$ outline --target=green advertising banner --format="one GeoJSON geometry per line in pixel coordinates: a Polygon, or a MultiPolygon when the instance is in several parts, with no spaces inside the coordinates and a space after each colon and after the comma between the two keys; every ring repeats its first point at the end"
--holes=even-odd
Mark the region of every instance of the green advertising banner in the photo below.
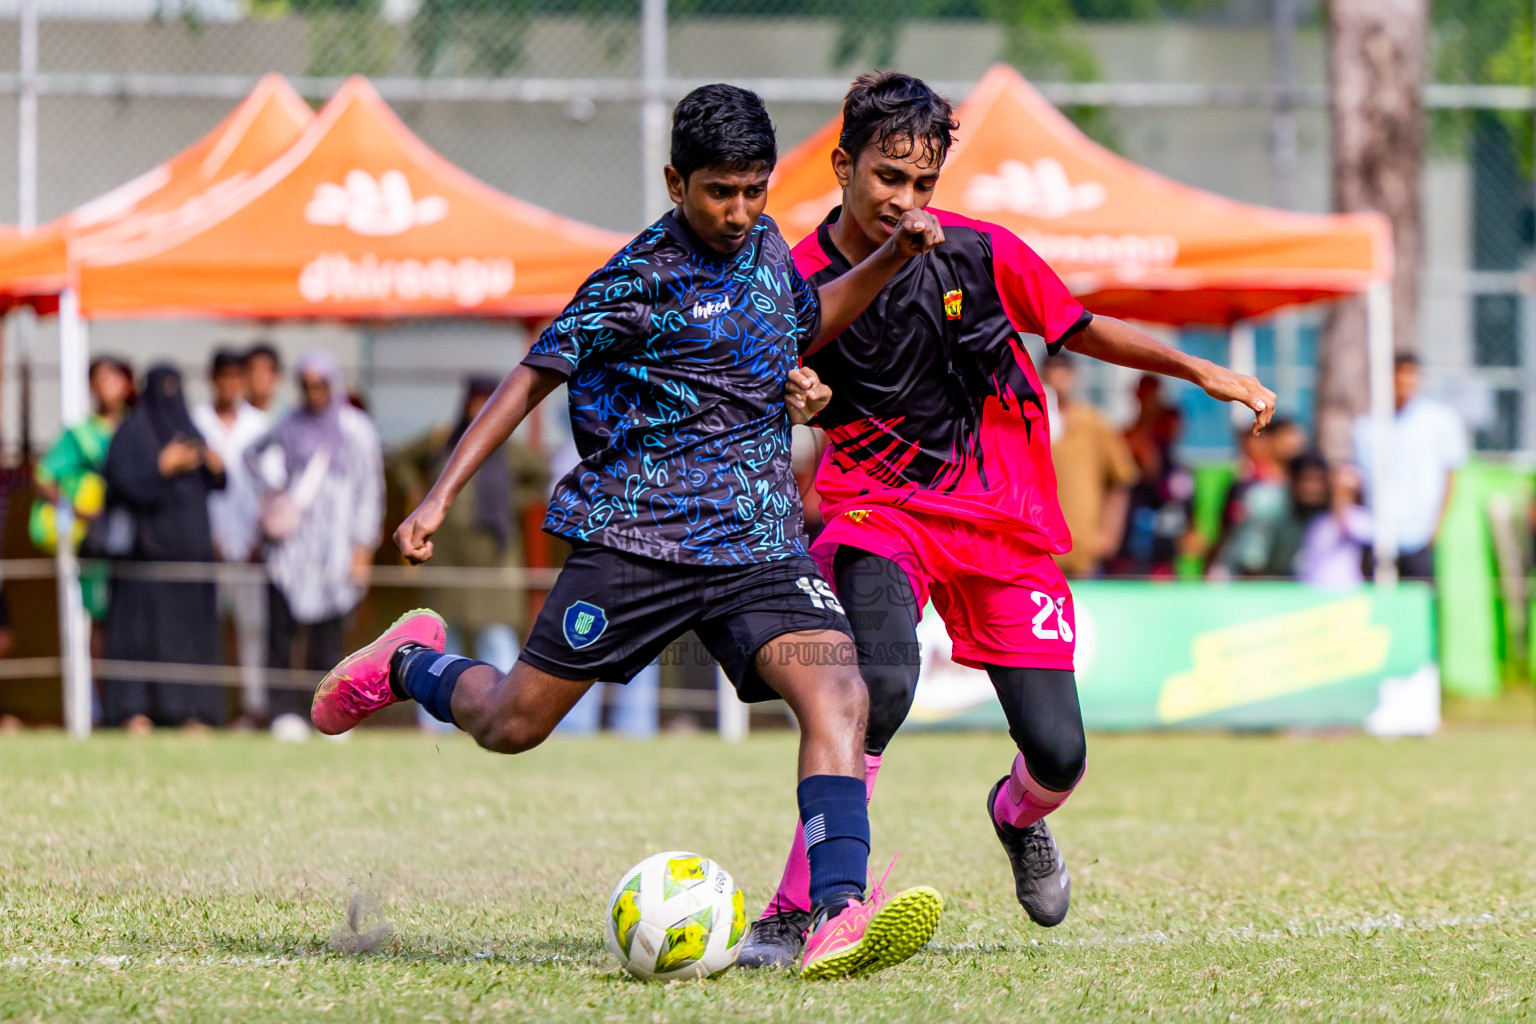
{"type": "Polygon", "coordinates": [[[1500,591],[1493,512],[1496,502],[1504,502],[1516,531],[1525,529],[1525,511],[1532,506],[1533,474],[1526,468],[1473,460],[1458,471],[1447,514],[1436,544],[1436,575],[1440,593],[1438,641],[1445,692],[1468,697],[1491,699],[1502,691],[1505,679],[1521,668],[1529,652],[1511,648],[1510,616],[1527,614],[1527,609],[1508,607],[1500,591]]]}
{"type": "MultiPolygon", "coordinates": [[[[1291,583],[1091,582],[1076,585],[1077,676],[1084,719],[1090,729],[1360,727],[1383,735],[1432,733],[1439,725],[1439,685],[1432,641],[1431,591],[1426,585],[1405,583],[1388,590],[1323,591],[1291,583]]],[[[911,721],[933,727],[1005,727],[986,674],[952,663],[942,624],[930,607],[920,627],[924,664],[911,721]]]]}

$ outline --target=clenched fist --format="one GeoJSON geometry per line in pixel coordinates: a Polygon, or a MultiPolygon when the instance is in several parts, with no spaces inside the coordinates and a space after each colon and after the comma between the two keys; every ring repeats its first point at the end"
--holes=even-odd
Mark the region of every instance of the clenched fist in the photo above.
{"type": "Polygon", "coordinates": [[[830,387],[821,382],[815,370],[802,366],[791,370],[785,384],[784,399],[792,424],[807,425],[830,401],[832,394],[830,387]]]}
{"type": "Polygon", "coordinates": [[[944,230],[935,215],[923,209],[913,209],[903,213],[886,245],[892,247],[893,251],[905,259],[928,252],[945,241],[944,230]]]}
{"type": "Polygon", "coordinates": [[[394,537],[398,547],[411,564],[421,564],[430,559],[433,553],[432,536],[442,527],[446,514],[446,507],[429,497],[425,502],[409,515],[396,531],[394,537]]]}

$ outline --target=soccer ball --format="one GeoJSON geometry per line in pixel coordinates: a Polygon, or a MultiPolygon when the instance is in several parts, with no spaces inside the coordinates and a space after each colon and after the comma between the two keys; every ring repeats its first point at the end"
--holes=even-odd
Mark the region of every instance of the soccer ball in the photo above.
{"type": "Polygon", "coordinates": [[[693,853],[673,851],[655,854],[626,871],[609,898],[605,940],[610,951],[630,974],[640,979],[667,981],[711,976],[727,969],[736,961],[747,925],[743,897],[729,873],[713,861],[693,853]]]}

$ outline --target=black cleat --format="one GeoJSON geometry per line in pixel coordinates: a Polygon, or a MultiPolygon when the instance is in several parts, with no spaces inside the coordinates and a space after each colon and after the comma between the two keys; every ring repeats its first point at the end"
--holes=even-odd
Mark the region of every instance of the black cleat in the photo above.
{"type": "Polygon", "coordinates": [[[804,911],[792,910],[777,913],[752,922],[735,966],[746,968],[760,968],[765,967],[792,968],[804,947],[805,935],[811,924],[811,914],[804,911]]]}
{"type": "Polygon", "coordinates": [[[997,823],[993,810],[1000,788],[1009,780],[1006,776],[991,789],[987,804],[987,814],[1007,855],[1014,874],[1017,899],[1034,922],[1045,927],[1055,926],[1066,918],[1070,904],[1070,875],[1052,834],[1043,820],[1026,828],[1018,828],[997,823]]]}

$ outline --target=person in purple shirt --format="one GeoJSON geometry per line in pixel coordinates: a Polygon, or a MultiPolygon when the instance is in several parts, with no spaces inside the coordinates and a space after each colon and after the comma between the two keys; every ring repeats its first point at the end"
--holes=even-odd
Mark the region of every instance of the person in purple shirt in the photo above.
{"type": "Polygon", "coordinates": [[[1360,504],[1361,478],[1357,468],[1346,462],[1329,469],[1330,505],[1328,511],[1315,516],[1307,526],[1296,562],[1296,576],[1300,582],[1332,589],[1348,589],[1363,583],[1362,558],[1373,534],[1370,512],[1360,504]]]}

